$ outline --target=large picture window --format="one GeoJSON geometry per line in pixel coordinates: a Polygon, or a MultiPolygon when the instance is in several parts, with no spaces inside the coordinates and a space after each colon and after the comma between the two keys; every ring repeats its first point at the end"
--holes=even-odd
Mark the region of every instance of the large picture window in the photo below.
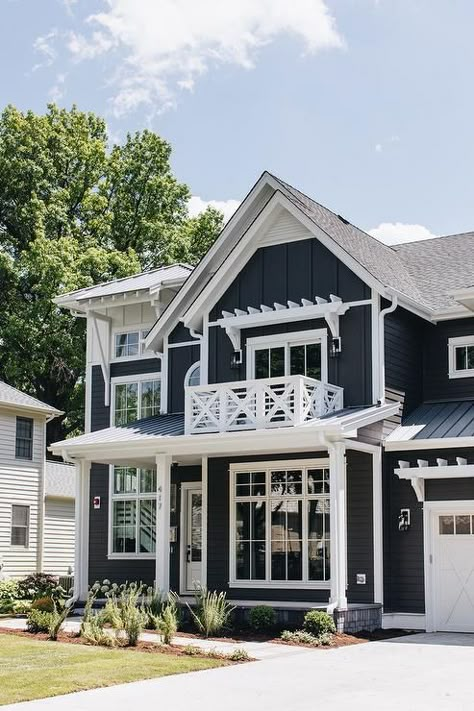
{"type": "Polygon", "coordinates": [[[129,380],[122,382],[114,382],[114,403],[113,424],[119,426],[144,418],[160,414],[160,378],[155,375],[151,375],[139,380],[129,380]]]}
{"type": "Polygon", "coordinates": [[[256,379],[301,375],[325,382],[327,378],[327,334],[325,329],[307,331],[252,338],[247,340],[248,354],[248,367],[247,378],[256,379]]]}
{"type": "Polygon", "coordinates": [[[111,554],[133,555],[131,556],[153,554],[156,549],[156,475],[155,470],[149,470],[115,466],[112,470],[111,495],[111,554]]]}
{"type": "Polygon", "coordinates": [[[278,583],[287,586],[304,584],[309,586],[327,584],[330,578],[330,529],[329,470],[327,460],[314,460],[310,462],[277,462],[245,466],[231,465],[231,500],[232,511],[231,542],[232,560],[231,581],[233,585],[278,583]]]}

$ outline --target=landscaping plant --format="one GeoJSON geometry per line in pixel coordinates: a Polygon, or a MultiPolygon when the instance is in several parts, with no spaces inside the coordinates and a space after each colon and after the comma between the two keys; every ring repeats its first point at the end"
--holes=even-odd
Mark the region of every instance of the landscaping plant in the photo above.
{"type": "Polygon", "coordinates": [[[51,614],[52,613],[33,609],[28,612],[27,617],[27,631],[34,634],[38,633],[49,632],[49,628],[51,620],[51,614]]]}
{"type": "Polygon", "coordinates": [[[317,610],[313,610],[306,613],[303,625],[305,631],[311,633],[313,636],[318,637],[324,634],[335,634],[336,629],[333,617],[325,611],[317,610]]]}
{"type": "Polygon", "coordinates": [[[286,630],[281,633],[281,639],[286,642],[290,642],[298,644],[310,645],[315,647],[322,646],[329,646],[332,641],[332,635],[329,633],[323,633],[317,637],[311,633],[304,630],[290,631],[286,630]]]}
{"type": "Polygon", "coordinates": [[[177,595],[173,593],[169,593],[168,600],[163,606],[160,614],[153,618],[155,629],[157,629],[161,635],[163,643],[168,645],[172,644],[172,640],[178,629],[180,616],[179,603],[179,599],[177,595]]]}
{"type": "Polygon", "coordinates": [[[265,605],[258,605],[250,610],[249,617],[249,624],[252,630],[259,632],[264,632],[268,631],[274,627],[276,623],[276,614],[272,607],[265,605]]]}
{"type": "Polygon", "coordinates": [[[46,612],[54,612],[55,608],[55,604],[53,600],[50,596],[44,596],[46,597],[41,597],[34,600],[31,604],[31,609],[38,610],[46,612]]]}
{"type": "Polygon", "coordinates": [[[147,614],[139,604],[140,597],[144,588],[143,584],[132,583],[120,585],[118,596],[115,591],[110,592],[107,598],[107,602],[103,613],[106,620],[117,630],[124,632],[128,646],[136,646],[140,635],[143,631],[148,618],[147,614]]]}
{"type": "Polygon", "coordinates": [[[34,600],[41,597],[51,596],[58,587],[58,580],[54,577],[50,575],[42,573],[36,573],[28,576],[18,582],[18,597],[21,599],[29,599],[34,600]]]}
{"type": "Polygon", "coordinates": [[[217,591],[209,592],[206,587],[198,586],[195,590],[195,607],[194,611],[188,604],[188,608],[198,630],[207,637],[218,633],[225,628],[235,608],[227,601],[225,592],[218,593],[217,591]]]}

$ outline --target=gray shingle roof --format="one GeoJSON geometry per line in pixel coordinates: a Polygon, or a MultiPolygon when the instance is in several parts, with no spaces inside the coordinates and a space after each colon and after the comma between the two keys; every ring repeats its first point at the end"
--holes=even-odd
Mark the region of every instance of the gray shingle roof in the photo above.
{"type": "Polygon", "coordinates": [[[45,484],[45,496],[71,498],[75,498],[75,465],[62,462],[46,461],[45,484]]]}
{"type": "Polygon", "coordinates": [[[17,407],[20,409],[25,409],[54,414],[62,414],[59,410],[31,396],[26,394],[0,380],[0,405],[5,405],[11,407],[17,407]]]}
{"type": "Polygon", "coordinates": [[[423,403],[402,421],[402,425],[396,428],[388,437],[386,441],[408,441],[424,439],[433,439],[459,437],[474,437],[474,401],[453,401],[447,402],[423,403]]]}

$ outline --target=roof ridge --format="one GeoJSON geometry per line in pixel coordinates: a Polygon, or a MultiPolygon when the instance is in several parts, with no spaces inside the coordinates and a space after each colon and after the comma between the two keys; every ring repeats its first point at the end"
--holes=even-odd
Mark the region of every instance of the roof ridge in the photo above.
{"type": "Polygon", "coordinates": [[[468,235],[474,235],[474,230],[469,230],[459,233],[455,233],[444,235],[440,235],[420,240],[414,240],[405,242],[401,242],[391,246],[395,249],[395,250],[400,247],[428,242],[431,242],[435,240],[442,240],[457,237],[462,237],[468,235]]]}

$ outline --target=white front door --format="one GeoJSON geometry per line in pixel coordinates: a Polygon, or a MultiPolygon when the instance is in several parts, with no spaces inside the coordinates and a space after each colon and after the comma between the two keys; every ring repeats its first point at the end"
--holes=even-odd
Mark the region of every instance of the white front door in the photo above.
{"type": "Polygon", "coordinates": [[[458,510],[451,511],[447,510],[433,512],[431,521],[433,537],[433,587],[432,596],[434,629],[439,631],[474,632],[474,509],[458,510]]]}
{"type": "Polygon", "coordinates": [[[183,569],[184,575],[184,590],[190,592],[194,591],[195,587],[201,582],[202,572],[202,493],[200,485],[193,485],[193,488],[183,488],[183,515],[182,520],[184,525],[182,554],[184,559],[184,565],[183,569]]]}

